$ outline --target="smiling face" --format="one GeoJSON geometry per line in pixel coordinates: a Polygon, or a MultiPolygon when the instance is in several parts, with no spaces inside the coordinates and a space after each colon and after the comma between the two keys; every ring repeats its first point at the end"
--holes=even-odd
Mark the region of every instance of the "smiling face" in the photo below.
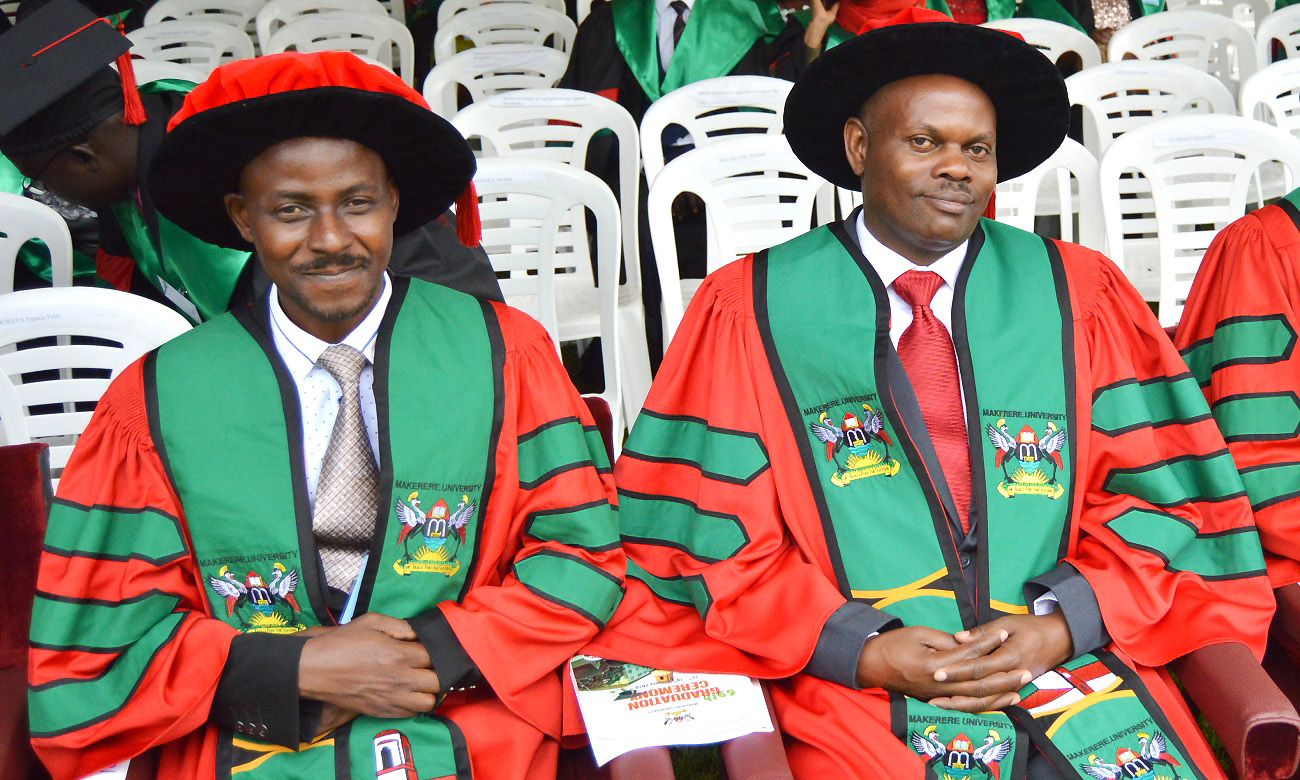
{"type": "Polygon", "coordinates": [[[905,78],[882,87],[866,101],[859,116],[848,119],[843,134],[848,161],[862,182],[864,221],[876,239],[917,265],[930,265],[971,236],[997,182],[995,146],[996,118],[991,101],[977,86],[949,75],[927,75],[905,78]]]}
{"type": "Polygon", "coordinates": [[[254,245],[258,257],[278,289],[280,304],[291,321],[318,338],[331,343],[339,342],[366,316],[378,298],[391,252],[399,196],[378,153],[350,140],[297,137],[268,148],[246,165],[241,174],[239,193],[226,196],[226,209],[243,237],[254,245]]]}

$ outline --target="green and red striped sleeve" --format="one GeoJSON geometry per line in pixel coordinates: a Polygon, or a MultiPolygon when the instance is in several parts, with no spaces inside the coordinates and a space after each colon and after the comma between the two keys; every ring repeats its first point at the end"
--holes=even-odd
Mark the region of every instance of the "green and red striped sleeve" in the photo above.
{"type": "Polygon", "coordinates": [[[1111,262],[1090,250],[1062,245],[1075,319],[1078,404],[1081,434],[1077,443],[1080,486],[1075,494],[1076,540],[1066,560],[1083,574],[1096,593],[1106,628],[1119,649],[1142,665],[1158,666],[1194,649],[1217,642],[1238,641],[1261,655],[1274,603],[1247,497],[1227,448],[1194,379],[1143,300],[1111,262]]]}
{"type": "Polygon", "coordinates": [[[30,638],[29,697],[32,743],[55,780],[78,778],[203,727],[235,630],[204,615],[204,602],[186,540],[180,506],[166,478],[148,430],[141,361],[131,365],[108,389],[65,469],[51,513],[39,571],[30,638]]]}
{"type": "Polygon", "coordinates": [[[1254,512],[1274,588],[1300,582],[1300,353],[1296,348],[1297,325],[1300,321],[1300,234],[1295,207],[1287,199],[1243,217],[1220,232],[1206,253],[1186,303],[1175,341],[1208,402],[1237,465],[1254,512]]]}

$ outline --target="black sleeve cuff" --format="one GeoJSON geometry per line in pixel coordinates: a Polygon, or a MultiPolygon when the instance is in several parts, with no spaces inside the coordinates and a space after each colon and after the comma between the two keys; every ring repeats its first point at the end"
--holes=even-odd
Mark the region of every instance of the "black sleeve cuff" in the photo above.
{"type": "Polygon", "coordinates": [[[486,683],[484,678],[452,630],[441,610],[436,608],[406,620],[428,653],[433,665],[433,670],[437,673],[442,694],[450,693],[473,689],[486,683]]]}
{"type": "Polygon", "coordinates": [[[804,671],[812,676],[858,690],[857,679],[858,662],[864,645],[872,635],[884,630],[901,626],[898,618],[859,602],[849,601],[834,611],[823,627],[812,656],[804,671]]]}
{"type": "MultiPolygon", "coordinates": [[[[298,683],[298,669],[302,648],[308,638],[295,635],[276,635],[260,633],[249,633],[234,637],[213,701],[210,717],[212,721],[239,734],[296,750],[302,740],[300,731],[302,724],[298,683]]],[[[310,721],[319,721],[319,709],[310,721]]]]}
{"type": "Polygon", "coordinates": [[[1025,601],[1032,606],[1034,600],[1049,592],[1055,596],[1069,628],[1075,657],[1094,651],[1109,643],[1110,638],[1105,628],[1097,599],[1092,587],[1078,570],[1069,563],[1062,562],[1055,569],[1026,582],[1024,588],[1025,601]]]}

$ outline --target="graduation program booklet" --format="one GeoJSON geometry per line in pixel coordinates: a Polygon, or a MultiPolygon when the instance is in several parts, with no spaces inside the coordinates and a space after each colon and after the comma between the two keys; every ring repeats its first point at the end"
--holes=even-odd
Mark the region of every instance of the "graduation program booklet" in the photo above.
{"type": "Polygon", "coordinates": [[[577,698],[596,761],[601,766],[621,754],[643,747],[715,743],[754,732],[770,732],[774,730],[759,682],[745,676],[675,672],[579,654],[571,660],[570,669],[577,698]]]}

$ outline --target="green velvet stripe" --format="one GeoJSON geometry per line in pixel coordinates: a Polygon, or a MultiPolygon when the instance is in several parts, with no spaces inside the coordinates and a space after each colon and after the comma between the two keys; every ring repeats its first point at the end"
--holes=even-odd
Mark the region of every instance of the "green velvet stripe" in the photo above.
{"type": "Polygon", "coordinates": [[[703,476],[720,481],[743,485],[748,484],[769,466],[767,455],[760,440],[755,434],[712,427],[703,419],[662,415],[651,411],[643,411],[638,418],[636,427],[624,450],[624,455],[643,460],[664,463],[678,463],[699,469],[703,476]],[[695,457],[691,460],[683,459],[679,453],[692,453],[695,457]]]}
{"type": "Polygon", "coordinates": [[[1110,436],[1115,436],[1135,430],[1173,424],[1184,424],[1209,419],[1204,397],[1195,379],[1189,374],[1176,377],[1162,377],[1140,381],[1128,380],[1100,389],[1093,395],[1093,429],[1110,436]]]}
{"type": "Polygon", "coordinates": [[[1290,463],[1271,464],[1241,469],[1240,475],[1254,511],[1259,511],[1277,504],[1300,496],[1300,463],[1290,463]]]}
{"type": "Polygon", "coordinates": [[[1227,442],[1294,439],[1300,433],[1300,400],[1294,391],[1272,393],[1256,393],[1222,397],[1211,409],[1227,442]]]}
{"type": "Polygon", "coordinates": [[[1288,359],[1296,343],[1296,333],[1281,314],[1262,317],[1235,317],[1221,321],[1216,327],[1212,338],[1197,342],[1181,351],[1184,359],[1201,386],[1208,385],[1213,372],[1229,366],[1246,364],[1261,365],[1277,363],[1288,359]]]}
{"type": "Polygon", "coordinates": [[[616,548],[620,543],[616,511],[607,501],[597,501],[575,506],[534,512],[528,517],[525,532],[537,540],[555,541],[589,550],[606,550],[616,548]]]}
{"type": "Polygon", "coordinates": [[[155,625],[176,609],[179,599],[175,596],[156,591],[134,599],[118,602],[57,599],[40,593],[34,598],[31,643],[48,649],[80,649],[105,652],[117,652],[136,640],[142,627],[155,625]]]}
{"type": "Polygon", "coordinates": [[[181,557],[187,551],[176,519],[154,509],[132,510],[101,506],[86,507],[57,499],[52,506],[44,547],[49,551],[70,556],[85,555],[104,560],[136,559],[159,565],[181,557]]]}
{"type": "Polygon", "coordinates": [[[1199,501],[1222,501],[1237,497],[1244,493],[1239,476],[1227,449],[1203,456],[1190,455],[1172,459],[1150,466],[1133,469],[1113,469],[1105,480],[1104,490],[1120,495],[1130,495],[1159,507],[1171,507],[1199,501]],[[1200,486],[1204,489],[1197,493],[1190,492],[1187,486],[1200,486]]]}
{"type": "MultiPolygon", "coordinates": [[[[520,437],[518,451],[518,465],[520,485],[525,489],[536,488],[551,478],[561,473],[588,465],[595,466],[597,455],[591,448],[585,429],[575,417],[549,423],[520,437]]],[[[603,444],[596,450],[603,455],[604,449],[603,444]]]]}
{"type": "Polygon", "coordinates": [[[702,577],[660,578],[647,572],[633,561],[628,559],[627,578],[638,580],[647,586],[660,600],[681,605],[694,607],[703,618],[713,602],[702,577]]]}
{"type": "Polygon", "coordinates": [[[749,540],[738,518],[733,515],[702,510],[686,500],[619,491],[621,530],[623,540],[675,548],[684,551],[704,562],[717,562],[733,557],[749,540]]]}
{"type": "Polygon", "coordinates": [[[1106,523],[1107,527],[1121,537],[1128,546],[1146,550],[1160,557],[1173,570],[1193,573],[1204,579],[1228,579],[1256,576],[1264,573],[1265,565],[1257,533],[1253,527],[1215,534],[1199,534],[1187,523],[1169,514],[1140,509],[1131,509],[1106,523]]]}
{"type": "Polygon", "coordinates": [[[61,681],[29,689],[28,707],[32,737],[36,738],[53,736],[82,728],[105,719],[122,708],[138,684],[158,651],[170,642],[184,615],[176,612],[146,630],[140,638],[110,664],[102,675],[92,679],[61,681]]]}
{"type": "Polygon", "coordinates": [[[553,602],[569,608],[591,620],[602,628],[621,601],[623,591],[619,579],[573,556],[551,551],[544,551],[518,561],[513,568],[519,581],[535,593],[553,602]]]}

